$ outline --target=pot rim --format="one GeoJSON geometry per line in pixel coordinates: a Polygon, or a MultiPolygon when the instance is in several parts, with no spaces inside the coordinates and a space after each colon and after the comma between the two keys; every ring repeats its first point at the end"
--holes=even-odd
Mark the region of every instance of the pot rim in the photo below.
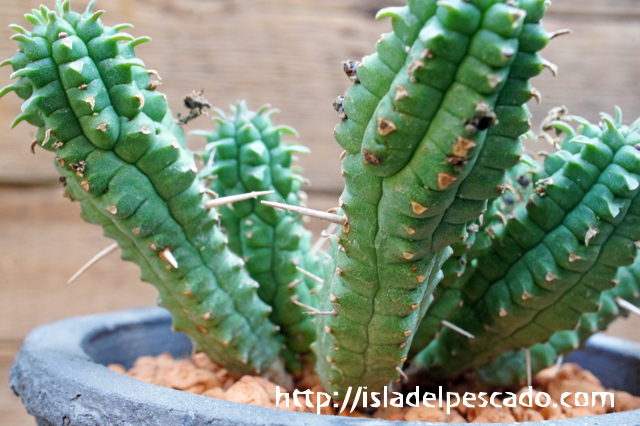
{"type": "MultiPolygon", "coordinates": [[[[171,316],[165,309],[154,307],[70,318],[34,329],[25,340],[10,372],[11,387],[17,395],[21,396],[28,412],[45,424],[101,425],[112,424],[159,425],[264,425],[355,425],[388,426],[402,424],[398,422],[330,416],[286,411],[225,401],[153,385],[119,374],[94,361],[86,349],[94,338],[124,328],[148,324],[170,323],[171,316]],[[108,420],[108,423],[99,423],[99,419],[108,420]]],[[[526,423],[532,426],[594,426],[598,425],[633,426],[640,424],[640,410],[555,421],[526,423]]],[[[640,360],[640,343],[603,335],[594,335],[587,343],[586,347],[640,360]]],[[[443,423],[410,422],[412,425],[439,426],[443,423]]],[[[503,423],[507,426],[514,426],[520,423],[503,423]]]]}

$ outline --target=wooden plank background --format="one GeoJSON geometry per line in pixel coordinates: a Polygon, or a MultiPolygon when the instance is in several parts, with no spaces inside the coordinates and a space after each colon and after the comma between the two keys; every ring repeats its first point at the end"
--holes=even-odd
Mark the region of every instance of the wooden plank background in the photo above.
{"type": "MultiPolygon", "coordinates": [[[[375,41],[391,27],[387,20],[374,22],[375,12],[384,6],[404,4],[401,0],[116,0],[97,3],[107,11],[102,20],[109,25],[130,21],[137,26],[127,31],[135,36],[150,35],[154,40],[137,49],[148,68],[159,70],[174,113],[182,110],[181,98],[193,89],[203,89],[212,104],[223,107],[245,98],[254,109],[268,102],[282,110],[276,122],[294,126],[301,134],[300,141],[310,147],[314,154],[301,159],[306,175],[313,183],[308,189],[311,207],[326,209],[334,205],[342,188],[338,157],[341,151],[331,135],[338,118],[330,104],[350,86],[341,69],[341,60],[357,59],[372,52],[375,41]]],[[[65,317],[153,304],[156,290],[146,284],[139,284],[137,267],[120,261],[117,254],[111,255],[73,285],[65,286],[66,279],[93,254],[110,244],[97,228],[80,221],[78,205],[62,198],[51,155],[41,150],[34,156],[28,150],[35,131],[24,123],[9,133],[8,127],[20,108],[20,102],[12,93],[0,102],[1,153],[0,167],[0,423],[4,425],[31,424],[20,403],[7,388],[7,372],[22,339],[33,327],[65,317]]],[[[595,120],[599,111],[613,112],[613,105],[621,106],[630,120],[640,115],[640,3],[636,0],[555,0],[544,23],[550,31],[569,27],[575,34],[555,39],[543,54],[561,68],[556,79],[546,72],[533,83],[543,93],[543,105],[530,105],[537,124],[553,106],[564,105],[573,113],[595,120]]],[[[6,26],[12,22],[28,26],[21,14],[41,3],[35,0],[0,0],[0,59],[14,55],[16,44],[7,40],[15,32],[6,26]]],[[[615,325],[611,333],[640,341],[640,322],[634,319],[615,325]]],[[[204,116],[187,128],[211,128],[213,123],[204,116]]],[[[73,7],[78,10],[85,8],[87,0],[74,0],[73,7]]],[[[8,82],[9,68],[0,69],[0,78],[8,82]]],[[[192,148],[202,147],[202,141],[190,137],[192,148]]],[[[317,232],[323,225],[311,222],[312,229],[317,232]]],[[[549,149],[539,143],[530,150],[549,149]]]]}

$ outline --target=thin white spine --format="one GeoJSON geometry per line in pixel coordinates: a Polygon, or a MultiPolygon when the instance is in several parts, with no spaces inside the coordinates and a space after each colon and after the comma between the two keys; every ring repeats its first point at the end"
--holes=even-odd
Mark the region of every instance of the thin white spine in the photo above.
{"type": "Polygon", "coordinates": [[[74,281],[79,277],[91,267],[103,258],[118,248],[118,243],[114,243],[97,254],[91,259],[70,278],[67,282],[67,284],[71,284],[74,281]]]}

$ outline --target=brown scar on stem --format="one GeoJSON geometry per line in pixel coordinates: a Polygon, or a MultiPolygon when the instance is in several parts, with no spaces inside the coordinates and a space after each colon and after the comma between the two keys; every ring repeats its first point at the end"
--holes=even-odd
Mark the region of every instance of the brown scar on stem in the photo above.
{"type": "Polygon", "coordinates": [[[410,202],[412,207],[412,211],[416,214],[420,215],[427,211],[428,209],[428,207],[426,207],[415,201],[411,200],[410,202]]]}
{"type": "Polygon", "coordinates": [[[454,166],[454,170],[457,172],[462,172],[462,170],[461,166],[463,166],[467,164],[468,163],[466,159],[462,157],[452,156],[451,156],[447,158],[446,163],[452,166],[454,166]]]}
{"type": "Polygon", "coordinates": [[[494,110],[490,105],[483,101],[476,104],[476,113],[472,119],[465,119],[463,122],[468,133],[471,134],[481,131],[487,130],[488,128],[498,124],[497,116],[494,110]]]}
{"type": "Polygon", "coordinates": [[[492,89],[495,89],[503,80],[501,77],[495,74],[491,74],[487,76],[487,81],[489,85],[492,89]]]}
{"type": "Polygon", "coordinates": [[[453,182],[457,180],[457,178],[447,173],[439,173],[438,176],[437,181],[438,187],[440,190],[444,190],[448,188],[453,182]]]}
{"type": "Polygon", "coordinates": [[[78,177],[83,177],[83,174],[85,171],[87,163],[85,161],[81,161],[78,163],[71,163],[70,165],[71,169],[75,172],[78,177]]]}
{"type": "Polygon", "coordinates": [[[467,158],[469,151],[478,145],[472,140],[462,137],[458,137],[458,138],[451,151],[454,156],[462,158],[467,158]]]}
{"type": "Polygon", "coordinates": [[[569,260],[569,262],[574,262],[582,259],[581,256],[571,253],[570,253],[568,258],[569,260]]]}
{"type": "Polygon", "coordinates": [[[361,64],[355,60],[343,61],[343,70],[349,79],[355,84],[360,83],[359,77],[358,76],[357,71],[361,64]]]}
{"type": "Polygon", "coordinates": [[[363,151],[363,160],[366,164],[377,165],[381,164],[382,160],[380,156],[372,153],[369,150],[365,149],[363,151]]]}
{"type": "Polygon", "coordinates": [[[403,251],[403,259],[400,260],[411,260],[416,256],[413,253],[405,251],[404,253],[403,251]]]}
{"type": "Polygon", "coordinates": [[[339,116],[342,121],[347,121],[348,117],[345,111],[344,112],[343,104],[345,100],[345,96],[341,95],[337,97],[337,98],[332,104],[334,109],[338,112],[339,116]]]}
{"type": "Polygon", "coordinates": [[[380,118],[379,116],[378,121],[378,134],[382,136],[387,136],[393,132],[397,130],[397,125],[392,121],[388,119],[380,118]]]}
{"type": "Polygon", "coordinates": [[[90,105],[92,111],[94,110],[95,106],[95,97],[93,96],[88,96],[84,101],[90,105]]]}
{"type": "Polygon", "coordinates": [[[396,102],[406,98],[409,97],[410,94],[408,90],[405,86],[398,84],[396,87],[396,91],[395,100],[396,102]]]}
{"type": "Polygon", "coordinates": [[[431,59],[435,56],[434,55],[428,48],[423,48],[423,50],[421,56],[424,59],[431,59]]]}
{"type": "Polygon", "coordinates": [[[407,71],[410,81],[413,83],[417,82],[416,78],[415,77],[415,72],[420,70],[424,68],[425,66],[425,62],[421,59],[414,59],[409,65],[407,69],[407,71]]]}

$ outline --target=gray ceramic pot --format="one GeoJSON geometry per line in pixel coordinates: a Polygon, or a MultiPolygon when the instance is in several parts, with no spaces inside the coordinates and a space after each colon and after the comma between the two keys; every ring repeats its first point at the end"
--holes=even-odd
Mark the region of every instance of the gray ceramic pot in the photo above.
{"type": "MultiPolygon", "coordinates": [[[[246,425],[375,425],[398,426],[398,422],[377,421],[291,412],[232,403],[147,384],[111,371],[104,366],[110,363],[120,363],[129,368],[137,357],[144,355],[156,355],[168,351],[178,358],[191,352],[191,343],[184,334],[170,332],[170,315],[160,307],[108,314],[74,318],[35,329],[26,339],[11,371],[11,385],[15,393],[21,396],[28,412],[33,415],[40,426],[99,426],[116,425],[120,426],[147,425],[163,426],[246,425]]],[[[605,336],[597,336],[589,341],[588,347],[572,355],[569,361],[575,362],[590,370],[607,386],[640,395],[640,345],[605,336]]],[[[631,412],[558,421],[527,423],[533,426],[571,426],[586,425],[640,426],[640,410],[631,412]]],[[[428,423],[432,426],[443,425],[439,423],[428,423]]]]}

